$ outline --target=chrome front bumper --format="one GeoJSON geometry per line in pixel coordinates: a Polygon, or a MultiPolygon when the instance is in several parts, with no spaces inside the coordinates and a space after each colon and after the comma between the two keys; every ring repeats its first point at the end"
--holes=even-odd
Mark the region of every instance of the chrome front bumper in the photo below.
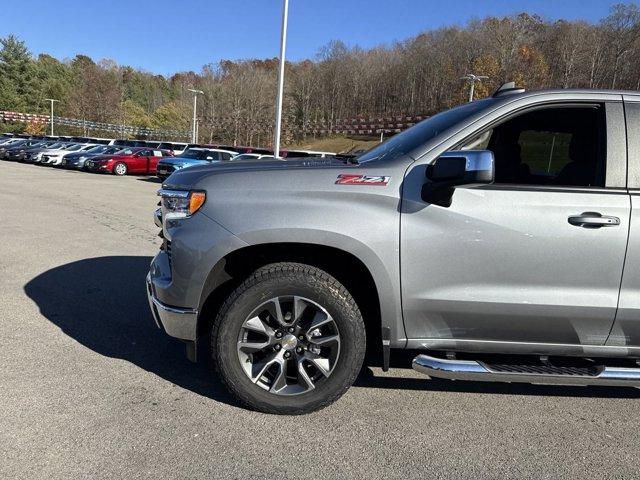
{"type": "Polygon", "coordinates": [[[198,312],[196,309],[181,308],[169,306],[164,304],[157,299],[154,293],[154,287],[149,273],[146,279],[146,286],[149,305],[158,328],[162,329],[170,336],[184,340],[196,341],[196,332],[198,312]]]}

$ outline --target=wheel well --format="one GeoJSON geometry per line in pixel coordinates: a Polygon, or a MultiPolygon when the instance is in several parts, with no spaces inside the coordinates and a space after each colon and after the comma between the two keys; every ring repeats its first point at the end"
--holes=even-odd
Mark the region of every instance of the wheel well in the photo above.
{"type": "Polygon", "coordinates": [[[367,356],[379,357],[381,350],[381,318],[379,296],[373,277],[362,261],[355,256],[340,249],[321,245],[294,243],[276,243],[250,246],[232,252],[219,261],[210,272],[203,290],[198,327],[198,338],[208,338],[208,333],[220,307],[230,293],[255,270],[267,264],[286,261],[307,264],[321,269],[332,275],[345,286],[354,298],[362,314],[367,334],[367,356]]]}

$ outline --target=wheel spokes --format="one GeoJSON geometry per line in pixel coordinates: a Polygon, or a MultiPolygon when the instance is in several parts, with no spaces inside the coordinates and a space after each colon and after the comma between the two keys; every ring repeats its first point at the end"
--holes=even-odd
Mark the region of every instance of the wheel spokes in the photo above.
{"type": "Polygon", "coordinates": [[[317,384],[330,376],[340,355],[340,336],[336,323],[328,312],[314,301],[293,295],[267,299],[251,313],[243,323],[238,336],[237,347],[238,358],[245,373],[251,382],[272,393],[279,395],[292,395],[301,394],[316,388],[317,384]]]}
{"type": "Polygon", "coordinates": [[[262,361],[256,364],[252,365],[251,373],[250,377],[253,383],[257,383],[266,372],[269,368],[276,364],[280,364],[281,370],[284,363],[281,353],[279,351],[278,353],[274,353],[267,357],[262,361]]]}
{"type": "Polygon", "coordinates": [[[327,378],[330,374],[330,362],[329,358],[324,357],[312,352],[308,351],[304,354],[304,359],[308,360],[314,366],[327,378]]]}
{"type": "Polygon", "coordinates": [[[251,318],[244,323],[244,328],[258,332],[271,337],[274,335],[273,329],[266,324],[257,316],[251,318]]]}
{"type": "Polygon", "coordinates": [[[260,351],[266,348],[272,344],[270,339],[263,342],[241,341],[238,342],[238,348],[242,350],[246,351],[250,353],[260,351]]]}
{"type": "Polygon", "coordinates": [[[276,321],[278,325],[283,326],[287,324],[285,320],[280,301],[279,296],[269,301],[267,305],[266,304],[266,309],[269,313],[276,321]]]}
{"type": "Polygon", "coordinates": [[[307,386],[308,390],[315,389],[315,385],[307,373],[303,364],[303,359],[302,359],[298,361],[298,377],[302,379],[307,386]]]}
{"type": "Polygon", "coordinates": [[[310,342],[316,345],[323,345],[332,342],[339,342],[340,340],[339,335],[335,334],[337,335],[330,335],[317,337],[313,337],[309,338],[310,342]]]}
{"type": "Polygon", "coordinates": [[[294,322],[298,322],[307,308],[308,304],[305,300],[300,297],[294,297],[294,310],[293,314],[294,322]]]}
{"type": "Polygon", "coordinates": [[[286,362],[282,362],[279,367],[279,370],[272,383],[269,391],[273,393],[279,393],[287,387],[286,376],[286,362]]]}
{"type": "Polygon", "coordinates": [[[317,329],[334,321],[331,316],[323,311],[316,311],[314,316],[308,329],[308,332],[312,332],[317,329]]]}

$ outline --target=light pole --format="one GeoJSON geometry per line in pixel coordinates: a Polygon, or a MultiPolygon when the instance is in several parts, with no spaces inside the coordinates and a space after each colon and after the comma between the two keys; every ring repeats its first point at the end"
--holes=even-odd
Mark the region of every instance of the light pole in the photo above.
{"type": "Polygon", "coordinates": [[[470,87],[469,102],[472,102],[474,99],[475,86],[476,82],[482,82],[480,81],[490,78],[487,76],[480,76],[473,74],[466,74],[465,76],[461,77],[461,79],[466,80],[470,83],[470,87]]]}
{"type": "Polygon", "coordinates": [[[59,100],[51,99],[52,98],[48,98],[44,100],[47,100],[51,102],[50,111],[50,133],[52,137],[54,134],[54,102],[59,102],[59,100]]]}
{"type": "Polygon", "coordinates": [[[286,36],[287,32],[288,10],[288,0],[283,0],[283,6],[281,30],[280,55],[279,60],[278,83],[277,87],[276,112],[274,138],[273,144],[274,146],[274,156],[278,159],[280,151],[281,121],[282,114],[283,92],[285,65],[286,36]]]}
{"type": "Polygon", "coordinates": [[[204,92],[200,90],[193,89],[189,89],[187,90],[194,93],[193,115],[192,134],[192,143],[197,143],[197,127],[196,122],[197,102],[197,98],[198,94],[204,94],[204,92]]]}

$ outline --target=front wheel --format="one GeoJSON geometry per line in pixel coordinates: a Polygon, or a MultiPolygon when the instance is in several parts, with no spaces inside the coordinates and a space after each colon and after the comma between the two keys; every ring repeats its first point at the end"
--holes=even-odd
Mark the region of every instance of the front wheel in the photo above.
{"type": "Polygon", "coordinates": [[[115,175],[122,176],[127,174],[128,169],[126,164],[122,162],[117,162],[113,167],[113,172],[115,175]]]}
{"type": "Polygon", "coordinates": [[[212,330],[212,352],[215,367],[226,386],[242,403],[253,409],[267,413],[286,414],[304,414],[323,408],[336,400],[352,385],[362,366],[366,345],[365,327],[360,311],[353,298],[343,285],[323,270],[303,264],[291,263],[275,263],[261,268],[255,272],[234,291],[220,309],[212,330]]]}

